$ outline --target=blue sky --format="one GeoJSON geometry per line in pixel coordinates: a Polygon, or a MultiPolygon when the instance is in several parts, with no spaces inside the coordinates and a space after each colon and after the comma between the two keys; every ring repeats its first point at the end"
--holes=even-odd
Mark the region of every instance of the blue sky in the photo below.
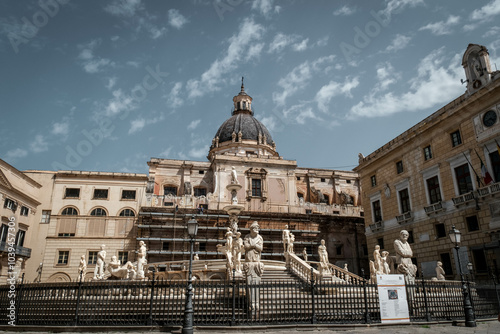
{"type": "Polygon", "coordinates": [[[211,141],[220,125],[230,116],[233,96],[238,93],[243,75],[247,93],[252,96],[255,116],[268,127],[283,159],[297,160],[298,166],[350,170],[356,166],[359,152],[367,155],[463,93],[461,57],[469,43],[483,44],[488,48],[493,69],[500,64],[500,0],[442,0],[321,1],[317,0],[185,0],[181,1],[139,0],[82,1],[72,0],[15,1],[2,0],[0,4],[0,157],[21,170],[30,169],[52,170],[63,169],[146,173],[150,157],[205,161],[211,141]]]}

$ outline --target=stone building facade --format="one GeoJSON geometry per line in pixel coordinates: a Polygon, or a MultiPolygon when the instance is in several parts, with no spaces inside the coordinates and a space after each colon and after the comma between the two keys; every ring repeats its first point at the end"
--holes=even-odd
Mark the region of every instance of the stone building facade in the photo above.
{"type": "MultiPolygon", "coordinates": [[[[243,207],[238,219],[238,227],[244,237],[253,221],[258,220],[264,240],[263,259],[283,261],[282,231],[286,226],[295,236],[294,251],[300,255],[305,247],[311,261],[318,261],[317,248],[321,239],[325,239],[331,262],[343,267],[346,262],[353,273],[360,273],[361,267],[368,269],[366,244],[358,174],[354,172],[298,167],[296,161],[283,159],[276,150],[276,144],[267,128],[253,116],[251,97],[242,89],[233,99],[233,112],[215,133],[206,161],[194,161],[150,158],[148,174],[113,173],[76,171],[34,171],[20,172],[5,163],[24,183],[19,185],[18,195],[24,191],[30,197],[14,199],[37,212],[25,225],[30,228],[24,246],[32,249],[31,257],[27,257],[22,269],[28,282],[37,279],[37,267],[43,262],[41,281],[46,282],[74,280],[78,278],[78,268],[82,255],[87,265],[87,280],[93,276],[97,256],[102,244],[106,246],[106,263],[115,255],[122,263],[136,261],[139,242],[144,241],[147,247],[149,264],[166,264],[158,267],[166,278],[181,278],[167,273],[189,257],[189,239],[186,233],[186,222],[194,216],[201,226],[195,241],[195,251],[201,261],[225,258],[216,245],[224,243],[226,230],[232,223],[225,208],[233,201],[226,186],[231,183],[231,174],[235,173],[241,188],[237,195],[238,203],[243,207]],[[33,187],[32,194],[23,189],[33,187]]],[[[14,196],[6,190],[2,183],[2,196],[14,196]]],[[[10,212],[2,213],[2,221],[8,218],[10,212]]],[[[204,278],[218,279],[222,276],[204,278]]]]}
{"type": "Polygon", "coordinates": [[[366,157],[360,155],[359,164],[354,170],[359,173],[362,187],[362,198],[365,210],[365,224],[368,246],[371,251],[377,244],[394,255],[393,241],[397,239],[402,229],[408,229],[415,262],[426,277],[435,276],[434,269],[438,260],[442,262],[448,278],[458,277],[457,256],[448,235],[453,225],[462,232],[462,241],[459,254],[464,272],[468,273],[467,264],[472,263],[475,276],[486,280],[488,271],[498,272],[500,262],[500,159],[498,147],[500,140],[500,72],[491,70],[488,52],[483,45],[470,44],[464,54],[462,61],[466,77],[466,92],[408,130],[366,157]]]}

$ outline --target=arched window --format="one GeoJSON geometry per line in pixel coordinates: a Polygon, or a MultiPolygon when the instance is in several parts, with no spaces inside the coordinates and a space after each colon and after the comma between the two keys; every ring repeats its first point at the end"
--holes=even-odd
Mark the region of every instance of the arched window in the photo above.
{"type": "Polygon", "coordinates": [[[61,213],[61,215],[78,215],[78,214],[77,210],[73,207],[66,207],[66,209],[65,207],[61,213]]]}
{"type": "Polygon", "coordinates": [[[96,208],[89,214],[92,216],[105,216],[107,215],[105,210],[102,208],[96,208]]]}
{"type": "Polygon", "coordinates": [[[124,209],[120,212],[119,216],[124,217],[135,217],[135,214],[133,210],[129,209],[124,209]]]}

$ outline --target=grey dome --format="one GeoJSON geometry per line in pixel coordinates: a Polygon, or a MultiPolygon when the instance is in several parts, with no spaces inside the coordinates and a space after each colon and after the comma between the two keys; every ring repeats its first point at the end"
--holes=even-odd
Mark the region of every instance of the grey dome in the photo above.
{"type": "Polygon", "coordinates": [[[259,121],[248,112],[235,112],[232,116],[223,123],[218,130],[215,136],[219,138],[219,143],[227,142],[227,141],[231,142],[233,132],[237,135],[241,131],[243,140],[253,140],[258,141],[259,137],[259,132],[262,137],[266,136],[266,143],[272,146],[273,142],[272,138],[267,128],[259,121]]]}

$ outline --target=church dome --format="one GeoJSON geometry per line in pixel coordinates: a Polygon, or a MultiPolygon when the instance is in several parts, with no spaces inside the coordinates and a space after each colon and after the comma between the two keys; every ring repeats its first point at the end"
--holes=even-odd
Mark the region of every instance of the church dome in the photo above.
{"type": "Polygon", "coordinates": [[[234,112],[232,116],[223,123],[218,130],[215,136],[219,138],[219,143],[228,142],[232,142],[232,134],[235,133],[238,139],[238,135],[241,131],[241,140],[254,140],[258,142],[267,144],[272,146],[274,142],[267,128],[258,120],[249,113],[238,112],[234,112]]]}
{"type": "Polygon", "coordinates": [[[254,154],[278,156],[275,150],[276,146],[268,129],[258,120],[253,116],[252,105],[252,98],[245,92],[242,80],[241,91],[233,99],[234,106],[231,117],[224,122],[219,128],[212,141],[211,152],[213,153],[217,152],[224,153],[247,154],[252,151],[254,154]]]}

